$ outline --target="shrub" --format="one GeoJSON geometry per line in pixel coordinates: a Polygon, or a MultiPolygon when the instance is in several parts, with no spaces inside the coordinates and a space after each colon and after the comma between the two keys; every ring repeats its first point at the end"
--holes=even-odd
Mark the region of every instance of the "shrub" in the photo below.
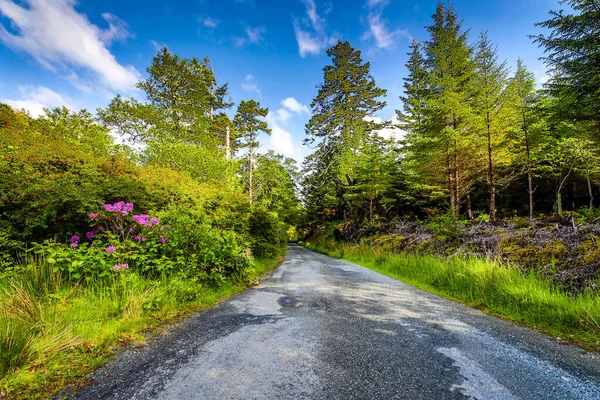
{"type": "Polygon", "coordinates": [[[252,253],[258,257],[274,257],[283,251],[287,242],[287,235],[276,214],[259,207],[254,207],[249,219],[249,232],[250,236],[252,253]]]}
{"type": "Polygon", "coordinates": [[[241,280],[250,272],[252,260],[248,242],[239,234],[235,232],[214,227],[210,218],[203,209],[181,205],[173,205],[168,209],[161,213],[161,218],[169,227],[169,245],[171,257],[178,259],[176,270],[191,278],[207,279],[216,284],[221,284],[225,278],[231,277],[237,280],[241,280]]]}
{"type": "Polygon", "coordinates": [[[461,238],[465,235],[467,221],[455,219],[449,211],[448,213],[436,214],[432,216],[427,225],[436,237],[443,240],[457,240],[461,238]]]}

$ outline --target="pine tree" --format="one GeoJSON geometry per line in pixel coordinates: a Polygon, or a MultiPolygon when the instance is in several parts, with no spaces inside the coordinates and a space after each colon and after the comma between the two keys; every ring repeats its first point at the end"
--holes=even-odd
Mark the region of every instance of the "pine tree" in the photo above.
{"type": "Polygon", "coordinates": [[[508,69],[505,61],[499,63],[497,50],[490,41],[486,33],[482,32],[476,48],[475,63],[474,94],[474,109],[477,119],[477,130],[485,140],[487,167],[487,178],[490,190],[489,210],[491,222],[496,222],[496,198],[498,178],[498,167],[510,164],[509,133],[511,127],[510,100],[508,85],[508,69]]]}
{"type": "Polygon", "coordinates": [[[183,59],[172,53],[165,47],[158,52],[147,71],[149,75],[146,80],[138,82],[137,87],[145,92],[147,99],[160,113],[162,117],[170,121],[176,133],[187,130],[199,120],[204,118],[208,115],[213,97],[210,92],[210,85],[214,78],[213,74],[205,62],[200,62],[197,58],[183,59]]]}
{"type": "Polygon", "coordinates": [[[536,82],[534,74],[527,70],[521,59],[518,58],[516,71],[510,82],[510,88],[512,96],[513,114],[514,122],[516,126],[515,132],[517,133],[515,140],[516,141],[517,151],[522,147],[525,160],[525,168],[527,173],[529,204],[529,217],[531,222],[533,222],[534,214],[534,199],[533,174],[534,154],[539,146],[541,129],[536,129],[537,114],[535,109],[538,97],[535,87],[536,82]]]}
{"type": "Polygon", "coordinates": [[[254,185],[253,176],[256,150],[259,146],[258,137],[261,132],[270,135],[271,131],[267,123],[264,119],[268,113],[268,108],[261,108],[260,103],[254,100],[240,102],[237,113],[235,117],[234,122],[237,131],[242,142],[241,146],[248,149],[247,157],[248,187],[249,201],[252,205],[253,199],[254,185]]]}
{"type": "Polygon", "coordinates": [[[561,2],[574,10],[573,14],[562,11],[550,11],[551,18],[536,25],[552,31],[547,35],[541,34],[533,37],[535,43],[539,44],[545,51],[544,61],[549,68],[551,78],[547,86],[553,96],[560,98],[562,103],[568,105],[561,108],[565,112],[564,116],[574,121],[592,121],[595,127],[595,139],[600,141],[600,6],[597,0],[565,0],[561,2]]]}
{"type": "Polygon", "coordinates": [[[361,220],[366,217],[371,223],[375,215],[384,215],[393,203],[392,195],[393,171],[397,168],[392,153],[388,151],[391,147],[389,143],[374,133],[364,140],[356,159],[356,182],[354,186],[350,187],[346,196],[352,205],[353,215],[355,219],[361,220]]]}
{"type": "Polygon", "coordinates": [[[411,136],[417,138],[423,136],[426,125],[426,107],[428,96],[430,93],[427,79],[428,73],[422,51],[422,47],[420,43],[414,40],[410,46],[409,60],[405,65],[408,70],[408,76],[404,79],[404,96],[399,97],[403,104],[403,111],[397,111],[398,118],[401,123],[401,127],[411,136]]]}
{"type": "Polygon", "coordinates": [[[370,62],[363,63],[361,52],[352,48],[349,42],[339,42],[326,52],[333,62],[324,68],[324,81],[319,87],[318,93],[311,104],[313,115],[306,127],[307,138],[304,143],[314,143],[317,139],[321,139],[318,145],[319,149],[315,155],[322,159],[314,164],[322,168],[318,173],[327,183],[335,185],[344,219],[347,215],[347,204],[344,198],[345,187],[353,184],[353,158],[365,137],[379,126],[369,118],[387,104],[379,99],[387,92],[377,87],[374,79],[370,74],[370,62]]]}
{"type": "Polygon", "coordinates": [[[474,66],[471,59],[472,51],[468,44],[468,31],[463,31],[451,4],[446,7],[440,2],[437,6],[432,25],[427,28],[431,39],[424,44],[428,74],[428,84],[432,93],[427,102],[428,116],[427,130],[423,141],[428,144],[427,150],[432,158],[437,160],[438,169],[444,170],[447,178],[451,206],[454,216],[458,217],[460,207],[461,197],[469,192],[473,179],[470,173],[469,157],[473,154],[473,140],[469,126],[472,117],[469,105],[474,66]]]}

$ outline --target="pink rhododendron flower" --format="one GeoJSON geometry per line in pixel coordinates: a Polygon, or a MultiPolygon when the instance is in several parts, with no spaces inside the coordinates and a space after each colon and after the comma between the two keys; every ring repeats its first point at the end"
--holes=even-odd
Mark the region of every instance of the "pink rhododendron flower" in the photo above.
{"type": "Polygon", "coordinates": [[[76,247],[78,246],[78,242],[71,242],[70,246],[72,247],[76,247]]]}
{"type": "Polygon", "coordinates": [[[151,219],[150,222],[150,223],[154,225],[159,224],[159,219],[155,217],[151,219]]]}
{"type": "Polygon", "coordinates": [[[111,246],[109,246],[104,250],[109,253],[113,253],[116,250],[115,247],[111,246]]]}
{"type": "Polygon", "coordinates": [[[138,235],[137,234],[134,238],[134,240],[139,241],[143,240],[142,239],[142,237],[138,235]]]}
{"type": "Polygon", "coordinates": [[[165,243],[167,240],[167,238],[165,237],[161,237],[159,240],[160,243],[165,243]]]}
{"type": "Polygon", "coordinates": [[[98,218],[99,214],[97,213],[92,212],[89,214],[89,218],[92,219],[94,219],[98,218]]]}
{"type": "Polygon", "coordinates": [[[149,216],[145,214],[140,214],[138,215],[133,215],[132,218],[135,222],[141,225],[149,226],[149,220],[148,222],[149,216]]]}
{"type": "Polygon", "coordinates": [[[86,232],[86,238],[89,239],[93,238],[95,236],[96,232],[94,231],[89,231],[91,232],[86,232]]]}
{"type": "Polygon", "coordinates": [[[71,243],[76,242],[78,242],[80,240],[79,236],[72,236],[71,239],[71,243]]]}
{"type": "Polygon", "coordinates": [[[118,264],[114,265],[113,269],[116,271],[123,270],[125,270],[129,268],[129,265],[125,263],[120,265],[118,264]]]}

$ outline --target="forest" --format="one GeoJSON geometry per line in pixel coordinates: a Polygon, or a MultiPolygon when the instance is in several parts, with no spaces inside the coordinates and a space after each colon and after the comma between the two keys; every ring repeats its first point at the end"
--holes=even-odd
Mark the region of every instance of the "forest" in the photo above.
{"type": "Polygon", "coordinates": [[[323,69],[323,80],[312,103],[312,116],[306,127],[306,143],[316,148],[305,160],[302,171],[301,197],[305,212],[303,244],[316,251],[342,258],[466,304],[594,349],[600,344],[600,212],[597,205],[600,195],[600,9],[594,0],[572,0],[563,2],[571,11],[550,11],[549,18],[536,24],[548,33],[530,37],[532,44],[542,47],[549,80],[541,86],[520,59],[512,67],[502,57],[486,32],[472,33],[450,3],[439,2],[427,30],[427,40],[410,44],[401,110],[397,111],[399,135],[388,140],[380,134],[390,123],[378,123],[372,116],[385,106],[386,89],[379,88],[370,72],[371,66],[349,42],[339,42],[327,52],[332,62],[323,69]]]}
{"type": "Polygon", "coordinates": [[[331,59],[312,105],[313,114],[306,127],[307,143],[316,145],[316,151],[308,156],[303,167],[302,195],[309,229],[318,235],[352,242],[386,240],[401,249],[444,254],[463,252],[490,255],[525,267],[540,269],[562,286],[575,291],[596,287],[598,265],[596,237],[600,195],[600,160],[598,150],[600,135],[600,83],[598,30],[600,26],[598,6],[594,1],[567,1],[574,13],[550,12],[550,19],[537,24],[549,33],[531,37],[532,43],[543,48],[549,79],[541,88],[520,59],[512,67],[504,61],[486,31],[474,36],[450,5],[440,2],[427,29],[428,40],[411,43],[404,86],[403,109],[397,111],[401,138],[384,139],[379,133],[385,124],[377,124],[371,117],[385,106],[386,90],[378,87],[370,72],[370,64],[347,42],[340,42],[327,52],[331,59]]]}
{"type": "Polygon", "coordinates": [[[395,277],[553,334],[570,335],[572,340],[591,348],[600,349],[600,152],[600,10],[595,0],[566,0],[571,12],[550,12],[549,20],[538,22],[549,33],[531,37],[532,44],[544,48],[549,81],[541,86],[521,60],[509,66],[486,32],[473,33],[448,2],[439,3],[426,30],[428,39],[410,44],[406,77],[397,76],[404,89],[396,125],[373,118],[385,107],[386,90],[378,86],[361,52],[341,39],[326,52],[330,59],[311,105],[305,144],[314,150],[299,167],[294,159],[260,149],[260,141],[272,132],[266,120],[269,110],[254,99],[231,102],[227,83],[218,83],[210,58],[181,58],[165,47],[159,50],[137,86],[144,99],[118,96],[94,113],[62,107],[47,109],[40,118],[0,103],[0,389],[4,395],[41,397],[83,377],[124,346],[143,346],[147,333],[246,288],[281,260],[289,240],[337,257],[346,258],[395,277]],[[398,135],[386,139],[380,131],[394,127],[398,135]]]}

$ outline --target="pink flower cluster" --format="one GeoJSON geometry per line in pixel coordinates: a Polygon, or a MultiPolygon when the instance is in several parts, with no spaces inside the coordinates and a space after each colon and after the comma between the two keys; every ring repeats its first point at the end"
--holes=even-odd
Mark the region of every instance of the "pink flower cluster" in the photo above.
{"type": "Polygon", "coordinates": [[[77,247],[78,245],[79,240],[80,240],[79,236],[72,236],[70,246],[73,247],[77,247]]]}
{"type": "Polygon", "coordinates": [[[147,215],[145,214],[141,214],[139,215],[134,215],[133,214],[132,219],[140,225],[151,227],[151,226],[159,224],[159,219],[157,218],[151,218],[147,215]]]}
{"type": "Polygon", "coordinates": [[[134,204],[132,203],[126,203],[122,201],[112,204],[105,204],[104,207],[105,211],[114,212],[118,212],[123,215],[127,215],[131,212],[132,212],[134,208],[134,204]]]}
{"type": "Polygon", "coordinates": [[[116,251],[114,250],[116,250],[114,246],[109,246],[107,247],[106,247],[105,251],[109,253],[112,253],[116,251]]]}
{"type": "Polygon", "coordinates": [[[113,269],[116,271],[123,270],[127,270],[129,267],[129,265],[125,263],[126,264],[118,264],[114,265],[113,269]]]}

